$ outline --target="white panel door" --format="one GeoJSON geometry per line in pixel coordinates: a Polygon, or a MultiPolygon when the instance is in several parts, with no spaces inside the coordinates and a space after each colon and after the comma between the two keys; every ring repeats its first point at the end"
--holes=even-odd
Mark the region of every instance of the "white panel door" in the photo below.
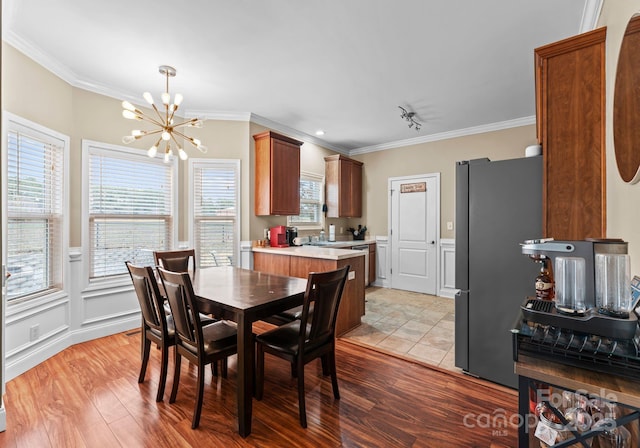
{"type": "Polygon", "coordinates": [[[407,290],[435,295],[437,290],[437,242],[439,238],[439,174],[418,177],[404,178],[390,181],[391,193],[391,288],[407,290]]]}

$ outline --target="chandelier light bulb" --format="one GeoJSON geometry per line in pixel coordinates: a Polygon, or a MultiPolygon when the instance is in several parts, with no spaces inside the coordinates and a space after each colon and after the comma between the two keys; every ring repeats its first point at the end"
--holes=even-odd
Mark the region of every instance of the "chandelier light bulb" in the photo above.
{"type": "Polygon", "coordinates": [[[122,112],[123,117],[127,119],[141,119],[138,115],[130,110],[126,109],[125,108],[122,112]]]}
{"type": "Polygon", "coordinates": [[[178,147],[178,153],[181,160],[186,160],[188,159],[188,155],[187,154],[182,147],[178,147]]]}
{"type": "Polygon", "coordinates": [[[179,93],[177,93],[174,98],[174,102],[175,106],[179,106],[182,103],[183,99],[183,95],[179,93]]]}
{"type": "Polygon", "coordinates": [[[135,106],[128,101],[123,101],[122,103],[122,107],[126,110],[132,111],[132,112],[136,110],[135,107],[135,106]]]}
{"type": "Polygon", "coordinates": [[[147,102],[148,104],[153,105],[154,103],[153,97],[152,96],[150,92],[145,92],[143,93],[143,97],[147,102]]]}
{"type": "Polygon", "coordinates": [[[132,135],[127,135],[122,138],[123,143],[128,144],[133,142],[134,140],[135,142],[135,137],[132,135]]]}
{"type": "Polygon", "coordinates": [[[168,163],[169,161],[170,156],[170,152],[165,152],[164,157],[164,163],[168,163]]]}
{"type": "Polygon", "coordinates": [[[168,105],[170,101],[170,94],[167,92],[166,92],[161,95],[161,99],[163,104],[168,105]]]}
{"type": "Polygon", "coordinates": [[[201,144],[200,144],[196,146],[198,150],[199,150],[203,153],[207,153],[208,149],[209,148],[201,144]]]}
{"type": "Polygon", "coordinates": [[[202,120],[195,118],[191,120],[191,121],[189,124],[190,127],[198,128],[202,128],[203,127],[203,123],[202,120]]]}
{"type": "Polygon", "coordinates": [[[171,135],[167,130],[163,131],[161,136],[162,140],[167,141],[169,141],[171,139],[171,135]]]}
{"type": "Polygon", "coordinates": [[[147,151],[147,155],[152,158],[153,158],[156,156],[158,147],[156,146],[158,145],[154,145],[147,151]]]}
{"type": "Polygon", "coordinates": [[[146,135],[146,131],[138,130],[132,130],[131,136],[138,137],[146,135]]]}

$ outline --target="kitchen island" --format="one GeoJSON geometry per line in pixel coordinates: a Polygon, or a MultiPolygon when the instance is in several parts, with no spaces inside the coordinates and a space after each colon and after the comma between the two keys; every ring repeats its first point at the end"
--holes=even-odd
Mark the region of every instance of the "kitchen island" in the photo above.
{"type": "Polygon", "coordinates": [[[253,247],[254,270],[271,274],[283,275],[307,279],[309,272],[318,272],[334,270],[347,265],[351,266],[339,309],[336,327],[336,335],[341,335],[360,325],[362,317],[365,311],[365,266],[364,259],[365,255],[362,251],[329,247],[307,246],[284,247],[286,248],[258,247],[253,247]]]}

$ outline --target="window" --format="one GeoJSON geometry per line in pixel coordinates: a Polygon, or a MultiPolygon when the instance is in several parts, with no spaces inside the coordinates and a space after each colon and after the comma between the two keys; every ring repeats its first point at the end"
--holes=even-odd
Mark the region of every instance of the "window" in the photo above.
{"type": "Polygon", "coordinates": [[[85,230],[85,243],[88,248],[89,279],[102,278],[127,273],[124,262],[128,260],[141,265],[153,265],[153,251],[171,249],[175,239],[175,206],[177,159],[165,164],[161,157],[149,158],[145,152],[95,142],[83,141],[83,175],[85,179],[85,207],[88,212],[86,217],[88,226],[85,230]]]}
{"type": "Polygon", "coordinates": [[[6,180],[3,185],[6,195],[6,236],[6,267],[11,276],[6,285],[7,300],[13,300],[39,296],[48,293],[63,290],[64,257],[68,243],[65,217],[67,190],[65,175],[67,170],[69,141],[68,137],[11,114],[5,112],[6,149],[3,153],[3,175],[6,180]]]}
{"type": "Polygon", "coordinates": [[[324,216],[322,210],[324,202],[324,176],[306,172],[301,172],[300,185],[300,215],[296,216],[289,216],[286,223],[290,226],[295,226],[299,229],[307,230],[320,229],[324,228],[324,216]]]}
{"type": "Polygon", "coordinates": [[[192,228],[190,232],[194,239],[194,244],[198,266],[205,267],[209,266],[238,265],[239,241],[239,161],[196,159],[189,159],[189,170],[190,188],[189,195],[191,199],[190,210],[192,228]]]}

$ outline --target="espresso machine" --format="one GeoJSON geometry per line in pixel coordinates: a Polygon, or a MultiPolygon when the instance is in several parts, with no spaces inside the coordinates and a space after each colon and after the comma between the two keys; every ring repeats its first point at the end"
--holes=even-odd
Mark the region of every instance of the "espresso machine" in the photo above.
{"type": "Polygon", "coordinates": [[[635,379],[640,379],[640,331],[631,284],[625,275],[624,262],[628,263],[628,243],[618,239],[598,239],[574,241],[562,241],[550,239],[541,239],[521,242],[522,253],[537,262],[547,259],[554,268],[556,300],[544,300],[534,297],[525,298],[511,331],[513,337],[514,361],[521,354],[609,374],[613,373],[635,379]],[[566,306],[572,300],[560,301],[563,291],[582,295],[584,306],[578,307],[566,306]],[[560,272],[568,266],[573,266],[574,271],[560,272]],[[617,299],[619,306],[617,310],[613,298],[617,299]]]}
{"type": "Polygon", "coordinates": [[[527,298],[521,308],[525,318],[533,322],[581,332],[600,335],[614,338],[629,339],[634,337],[637,327],[637,317],[631,306],[631,292],[628,276],[606,275],[603,265],[611,260],[628,259],[628,243],[620,239],[592,239],[573,241],[563,241],[551,239],[527,240],[521,245],[522,253],[529,256],[533,261],[549,260],[554,269],[554,276],[556,280],[556,301],[550,301],[527,298]],[[607,291],[611,289],[614,277],[620,279],[618,305],[613,305],[612,295],[607,291]]]}

